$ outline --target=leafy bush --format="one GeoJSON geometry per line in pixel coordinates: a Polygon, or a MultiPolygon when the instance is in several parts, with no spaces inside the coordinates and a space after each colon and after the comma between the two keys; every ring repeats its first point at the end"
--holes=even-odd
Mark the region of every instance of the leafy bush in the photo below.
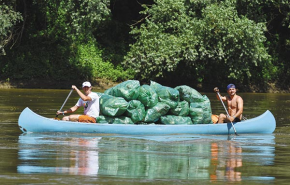
{"type": "Polygon", "coordinates": [[[22,17],[20,13],[15,11],[13,8],[13,6],[15,2],[11,1],[6,4],[0,0],[0,26],[0,55],[4,55],[6,54],[4,48],[6,44],[7,44],[13,39],[14,35],[14,30],[13,30],[16,23],[21,21],[22,19],[22,17]]]}
{"type": "Polygon", "coordinates": [[[125,80],[131,78],[133,78],[133,73],[129,70],[125,71],[120,65],[116,67],[114,67],[114,66],[111,62],[103,61],[102,56],[102,50],[101,50],[97,47],[95,43],[89,42],[91,43],[83,44],[78,44],[77,46],[77,50],[76,57],[70,59],[78,68],[83,70],[83,73],[89,75],[86,77],[90,78],[92,77],[103,78],[115,81],[125,80]]]}
{"type": "Polygon", "coordinates": [[[174,1],[168,0],[155,0],[156,4],[142,12],[146,17],[146,21],[140,27],[136,27],[130,32],[136,37],[136,42],[131,45],[131,49],[125,58],[124,65],[135,70],[141,79],[152,79],[162,76],[168,72],[175,71],[179,65],[184,66],[184,70],[195,80],[198,76],[201,83],[205,78],[226,79],[239,79],[240,83],[252,77],[252,75],[263,71],[256,71],[256,69],[271,69],[270,57],[264,44],[266,40],[264,33],[266,29],[264,23],[256,23],[244,16],[239,16],[235,6],[235,1],[228,0],[222,1],[206,1],[200,0],[194,1],[178,0],[174,1]]]}

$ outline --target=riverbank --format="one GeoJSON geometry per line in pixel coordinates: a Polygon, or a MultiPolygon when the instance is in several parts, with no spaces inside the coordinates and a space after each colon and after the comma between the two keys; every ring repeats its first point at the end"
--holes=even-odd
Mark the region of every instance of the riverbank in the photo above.
{"type": "MultiPolygon", "coordinates": [[[[33,79],[29,80],[18,80],[4,81],[0,81],[0,89],[19,88],[41,89],[70,89],[72,85],[77,85],[75,86],[80,87],[83,82],[84,81],[54,81],[46,80],[33,79]]],[[[117,82],[113,82],[105,79],[96,79],[92,81],[91,80],[92,85],[95,90],[105,90],[110,88],[118,84],[117,82]]]]}
{"type": "MultiPolygon", "coordinates": [[[[70,89],[72,85],[81,86],[81,85],[83,81],[57,81],[59,82],[47,80],[32,79],[30,80],[22,80],[0,81],[0,89],[19,88],[43,89],[70,89]]],[[[290,86],[286,87],[281,87],[275,83],[269,83],[268,82],[267,87],[262,88],[256,85],[245,86],[237,89],[241,92],[258,93],[290,93],[290,86]]],[[[114,82],[109,80],[103,79],[94,79],[96,80],[91,81],[92,85],[95,90],[105,90],[110,88],[120,83],[121,82],[114,82]]],[[[216,85],[211,85],[207,84],[206,86],[198,85],[200,86],[195,88],[199,91],[207,92],[211,92],[213,88],[216,85]]]]}

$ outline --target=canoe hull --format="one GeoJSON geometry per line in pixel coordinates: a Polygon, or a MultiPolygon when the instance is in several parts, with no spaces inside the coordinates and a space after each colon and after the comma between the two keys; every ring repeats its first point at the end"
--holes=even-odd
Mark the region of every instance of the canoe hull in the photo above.
{"type": "MultiPolygon", "coordinates": [[[[234,134],[234,130],[232,127],[231,123],[227,124],[209,124],[187,125],[137,125],[115,124],[96,124],[75,122],[56,120],[50,118],[46,118],[35,113],[27,107],[22,112],[19,117],[18,121],[19,127],[23,132],[67,132],[90,133],[116,134],[145,135],[179,134],[202,134],[221,135],[234,134]]],[[[273,133],[276,127],[276,122],[274,117],[271,112],[267,110],[266,112],[259,116],[255,118],[249,119],[245,121],[234,123],[234,126],[238,134],[268,134],[273,133]]]]}

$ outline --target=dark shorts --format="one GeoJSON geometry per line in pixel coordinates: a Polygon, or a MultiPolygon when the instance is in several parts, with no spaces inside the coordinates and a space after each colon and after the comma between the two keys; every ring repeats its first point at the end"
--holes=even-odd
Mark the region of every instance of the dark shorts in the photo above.
{"type": "Polygon", "coordinates": [[[238,118],[235,118],[233,122],[240,122],[242,121],[238,118]]]}

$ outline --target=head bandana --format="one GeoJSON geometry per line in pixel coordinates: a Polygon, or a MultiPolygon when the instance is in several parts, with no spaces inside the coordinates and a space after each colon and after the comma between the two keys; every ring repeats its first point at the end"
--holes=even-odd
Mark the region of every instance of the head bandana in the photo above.
{"type": "Polygon", "coordinates": [[[235,88],[235,85],[234,84],[230,84],[227,86],[227,90],[229,90],[231,88],[235,88]]]}

